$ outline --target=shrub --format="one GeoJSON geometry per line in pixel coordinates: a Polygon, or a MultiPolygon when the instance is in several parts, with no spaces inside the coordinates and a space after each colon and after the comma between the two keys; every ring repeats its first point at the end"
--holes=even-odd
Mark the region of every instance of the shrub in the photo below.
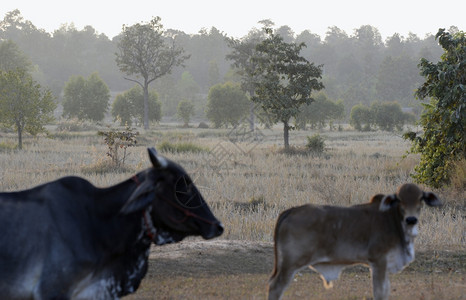
{"type": "Polygon", "coordinates": [[[136,146],[137,143],[136,136],[140,133],[132,131],[134,130],[127,125],[124,131],[117,131],[113,130],[105,131],[99,131],[98,135],[104,137],[104,140],[108,148],[107,156],[111,158],[113,165],[118,166],[124,165],[127,155],[126,151],[128,147],[136,146]],[[118,149],[123,149],[123,156],[121,159],[118,152],[118,149]]]}
{"type": "Polygon", "coordinates": [[[307,138],[307,142],[306,147],[310,152],[316,154],[320,154],[324,152],[325,148],[325,143],[324,138],[320,135],[318,134],[316,134],[311,137],[308,136],[307,138]]]}

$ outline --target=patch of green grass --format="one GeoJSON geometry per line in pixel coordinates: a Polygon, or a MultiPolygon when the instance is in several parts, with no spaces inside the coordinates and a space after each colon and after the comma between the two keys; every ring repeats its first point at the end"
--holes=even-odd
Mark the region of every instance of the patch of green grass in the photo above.
{"type": "Polygon", "coordinates": [[[18,146],[17,143],[10,142],[6,141],[8,142],[0,142],[0,151],[2,151],[3,152],[16,150],[18,146]]]}
{"type": "Polygon", "coordinates": [[[198,153],[207,152],[211,151],[208,148],[204,147],[188,142],[174,143],[172,143],[165,141],[163,142],[157,146],[157,149],[162,152],[177,153],[198,153]]]}

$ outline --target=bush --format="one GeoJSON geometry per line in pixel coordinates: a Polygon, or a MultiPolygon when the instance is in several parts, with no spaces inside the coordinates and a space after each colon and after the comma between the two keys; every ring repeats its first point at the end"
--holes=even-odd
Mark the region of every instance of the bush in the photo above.
{"type": "Polygon", "coordinates": [[[325,141],[323,137],[318,134],[316,134],[311,137],[308,136],[307,138],[307,142],[306,147],[307,148],[309,152],[316,154],[320,154],[324,152],[325,148],[325,141]]]}
{"type": "Polygon", "coordinates": [[[133,129],[127,126],[124,131],[108,130],[110,131],[99,131],[98,135],[104,137],[105,144],[108,146],[108,150],[107,155],[111,158],[113,165],[118,167],[123,166],[128,155],[126,151],[128,147],[136,146],[137,143],[136,136],[140,134],[137,132],[133,132],[133,129]],[[123,156],[120,158],[118,150],[123,148],[123,156]]]}

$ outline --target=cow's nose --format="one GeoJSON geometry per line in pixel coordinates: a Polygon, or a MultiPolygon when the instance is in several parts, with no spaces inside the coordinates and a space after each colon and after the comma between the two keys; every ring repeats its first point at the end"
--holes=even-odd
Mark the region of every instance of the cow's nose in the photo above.
{"type": "Polygon", "coordinates": [[[217,226],[217,236],[218,236],[222,235],[224,231],[224,227],[222,223],[218,223],[217,226]]]}
{"type": "Polygon", "coordinates": [[[413,225],[417,224],[417,218],[412,216],[406,218],[406,223],[409,225],[413,225]]]}

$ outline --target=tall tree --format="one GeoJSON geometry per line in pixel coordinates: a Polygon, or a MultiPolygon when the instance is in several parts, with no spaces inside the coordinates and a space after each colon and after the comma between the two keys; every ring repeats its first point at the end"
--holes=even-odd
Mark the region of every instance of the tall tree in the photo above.
{"type": "Polygon", "coordinates": [[[18,137],[18,148],[22,150],[22,140],[23,132],[27,132],[33,135],[46,131],[44,126],[53,120],[53,112],[56,107],[50,90],[42,90],[41,86],[34,81],[31,76],[23,69],[16,69],[14,70],[4,71],[0,70],[0,124],[9,128],[13,128],[17,131],[18,137]]]}
{"type": "Polygon", "coordinates": [[[423,58],[419,65],[421,75],[425,77],[425,83],[417,90],[416,94],[420,99],[431,98],[430,104],[425,104],[425,110],[421,117],[420,123],[423,128],[423,133],[419,135],[413,132],[408,133],[404,136],[413,141],[412,152],[421,153],[421,159],[419,165],[415,168],[416,172],[415,178],[422,183],[435,187],[439,187],[449,182],[456,161],[466,160],[466,47],[466,39],[465,32],[460,31],[452,35],[441,28],[435,36],[444,50],[441,60],[437,63],[433,63],[423,58]]]}
{"type": "Polygon", "coordinates": [[[290,123],[291,118],[295,118],[300,111],[302,105],[312,103],[311,94],[313,90],[321,90],[324,86],[319,80],[322,75],[322,66],[316,66],[308,61],[300,55],[301,50],[306,44],[285,43],[279,35],[274,34],[272,28],[264,28],[267,35],[266,39],[256,46],[256,55],[251,59],[256,63],[256,67],[253,71],[253,76],[257,79],[254,83],[256,93],[252,98],[253,101],[260,104],[264,111],[272,117],[274,123],[282,122],[284,126],[284,146],[288,151],[289,145],[289,131],[295,128],[290,123]]]}
{"type": "Polygon", "coordinates": [[[149,105],[148,101],[149,95],[149,87],[150,83],[166,74],[170,73],[173,67],[181,65],[189,56],[183,55],[184,50],[176,46],[173,38],[164,35],[163,25],[160,22],[160,17],[156,17],[146,23],[137,23],[131,26],[123,25],[123,28],[118,46],[119,51],[116,55],[116,62],[121,71],[132,78],[126,77],[124,78],[138,84],[142,87],[144,96],[144,128],[149,129],[149,105]]]}

